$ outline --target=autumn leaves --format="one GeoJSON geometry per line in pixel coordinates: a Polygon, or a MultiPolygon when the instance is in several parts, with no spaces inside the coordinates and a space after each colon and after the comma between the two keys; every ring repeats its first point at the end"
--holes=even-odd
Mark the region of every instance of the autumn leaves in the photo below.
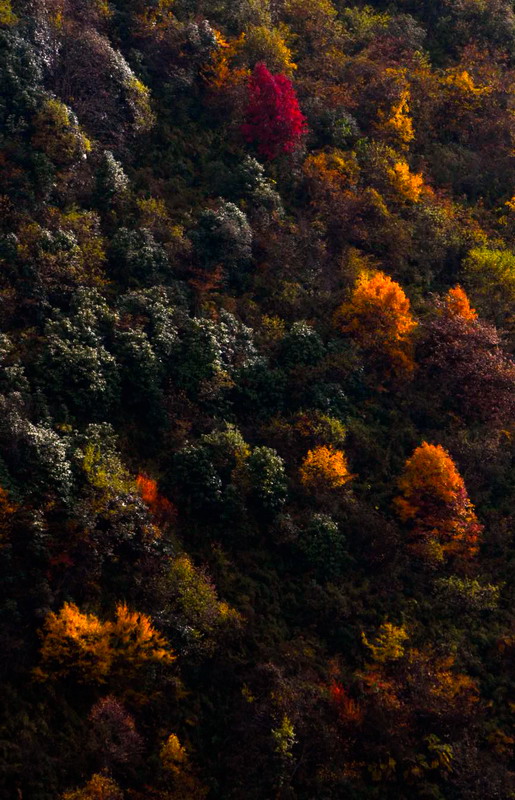
{"type": "MultiPolygon", "coordinates": [[[[400,496],[395,499],[396,510],[401,520],[407,525],[409,546],[412,553],[424,561],[436,564],[452,557],[468,558],[476,554],[478,537],[481,530],[462,479],[452,459],[443,447],[423,442],[406,462],[405,469],[399,482],[400,496]]],[[[352,336],[374,363],[390,369],[397,375],[412,373],[415,367],[413,356],[413,333],[417,324],[410,311],[410,303],[401,286],[383,272],[361,273],[348,301],[338,308],[334,321],[341,331],[352,336]]],[[[466,325],[476,320],[477,314],[471,307],[465,292],[458,286],[450,290],[439,308],[440,315],[461,319],[466,325]]]]}

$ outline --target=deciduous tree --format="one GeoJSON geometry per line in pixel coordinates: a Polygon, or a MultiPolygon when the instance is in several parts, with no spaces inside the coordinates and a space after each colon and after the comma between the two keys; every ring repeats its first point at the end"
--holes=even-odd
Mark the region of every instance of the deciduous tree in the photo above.
{"type": "Polygon", "coordinates": [[[445,558],[456,557],[468,559],[474,556],[478,549],[478,538],[482,528],[478,521],[463,480],[451,457],[443,447],[423,442],[406,462],[404,473],[399,481],[400,496],[394,502],[401,519],[409,525],[409,548],[424,560],[437,563],[445,558]]]}
{"type": "Polygon", "coordinates": [[[282,153],[291,153],[296,147],[307,130],[306,120],[300,109],[291,81],[283,74],[272,75],[264,63],[257,63],[248,86],[248,101],[242,133],[246,141],[255,144],[259,154],[269,159],[274,159],[282,153]]]}

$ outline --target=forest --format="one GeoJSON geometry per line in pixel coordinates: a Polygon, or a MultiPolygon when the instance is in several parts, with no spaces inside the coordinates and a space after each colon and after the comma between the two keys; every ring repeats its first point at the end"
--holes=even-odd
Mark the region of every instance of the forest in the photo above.
{"type": "Polygon", "coordinates": [[[515,46],[515,8],[505,0],[0,0],[0,796],[6,800],[513,800],[515,796],[515,46]]]}

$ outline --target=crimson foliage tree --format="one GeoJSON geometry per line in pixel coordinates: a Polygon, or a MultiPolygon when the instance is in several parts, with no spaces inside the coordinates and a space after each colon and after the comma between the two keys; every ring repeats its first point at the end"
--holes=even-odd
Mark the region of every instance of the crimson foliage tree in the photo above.
{"type": "Polygon", "coordinates": [[[306,120],[300,109],[294,89],[290,80],[283,74],[274,75],[269,71],[264,63],[258,63],[255,67],[248,86],[248,104],[242,131],[244,138],[250,143],[254,143],[260,155],[273,159],[282,153],[292,152],[307,129],[306,120]]]}

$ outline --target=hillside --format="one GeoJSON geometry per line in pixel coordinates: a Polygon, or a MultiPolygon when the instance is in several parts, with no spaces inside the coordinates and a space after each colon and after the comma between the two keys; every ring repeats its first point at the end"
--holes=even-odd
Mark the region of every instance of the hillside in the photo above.
{"type": "Polygon", "coordinates": [[[0,688],[0,797],[15,800],[505,800],[515,799],[514,728],[515,424],[515,13],[509,0],[401,0],[348,4],[340,0],[0,0],[0,688]]]}

